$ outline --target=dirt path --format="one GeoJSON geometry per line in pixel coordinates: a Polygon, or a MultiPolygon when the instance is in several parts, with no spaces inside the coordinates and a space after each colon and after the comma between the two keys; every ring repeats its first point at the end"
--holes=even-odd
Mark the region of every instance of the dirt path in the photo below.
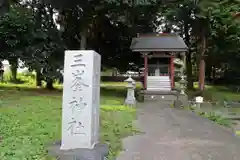
{"type": "Polygon", "coordinates": [[[170,108],[168,102],[149,102],[142,104],[138,110],[138,116],[137,125],[144,134],[126,138],[123,142],[124,144],[124,150],[117,158],[117,160],[235,160],[240,159],[240,139],[234,136],[228,131],[206,119],[197,116],[193,113],[190,113],[186,111],[170,108]]]}

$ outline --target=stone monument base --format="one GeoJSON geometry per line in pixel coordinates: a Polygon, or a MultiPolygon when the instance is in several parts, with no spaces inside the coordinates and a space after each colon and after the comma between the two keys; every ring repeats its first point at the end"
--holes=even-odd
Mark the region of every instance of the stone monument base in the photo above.
{"type": "Polygon", "coordinates": [[[57,160],[105,160],[107,159],[108,151],[108,146],[105,144],[96,144],[94,148],[92,149],[88,149],[82,148],[82,149],[64,150],[60,150],[61,142],[56,142],[55,144],[49,147],[48,151],[50,156],[58,157],[57,158],[57,160]]]}

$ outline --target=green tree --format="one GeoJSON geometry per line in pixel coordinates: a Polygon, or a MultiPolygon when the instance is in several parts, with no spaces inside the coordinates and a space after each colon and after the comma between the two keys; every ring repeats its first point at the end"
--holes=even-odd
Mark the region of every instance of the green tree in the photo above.
{"type": "Polygon", "coordinates": [[[9,12],[2,16],[0,20],[0,35],[1,39],[0,43],[1,45],[0,54],[0,58],[9,60],[9,62],[11,66],[12,76],[12,80],[15,81],[17,80],[17,75],[18,61],[19,57],[21,60],[25,55],[25,54],[24,50],[26,45],[28,45],[28,41],[31,33],[29,30],[30,26],[32,26],[33,22],[33,18],[31,10],[24,8],[17,4],[11,6],[9,12]]]}
{"type": "Polygon", "coordinates": [[[36,70],[41,77],[37,81],[45,80],[47,83],[47,88],[52,89],[53,87],[52,85],[54,80],[59,76],[59,70],[62,68],[63,64],[64,43],[63,42],[59,31],[57,30],[52,18],[53,14],[53,9],[49,6],[36,3],[36,4],[32,4],[32,8],[27,8],[22,5],[18,4],[11,5],[10,10],[5,15],[1,17],[0,23],[1,27],[0,26],[1,46],[1,59],[8,59],[11,65],[12,75],[12,79],[16,82],[17,69],[18,65],[16,60],[21,59],[29,69],[36,70]],[[35,9],[37,4],[38,10],[35,9]]]}
{"type": "Polygon", "coordinates": [[[33,38],[31,40],[28,47],[26,48],[26,52],[29,53],[28,59],[25,59],[25,63],[28,67],[37,72],[36,82],[38,86],[41,86],[41,80],[45,80],[47,83],[46,88],[53,89],[53,83],[55,79],[61,77],[60,71],[63,67],[64,51],[66,49],[60,33],[57,29],[54,23],[53,16],[54,12],[52,7],[35,1],[35,4],[32,4],[33,8],[31,9],[37,8],[34,13],[35,19],[35,24],[33,27],[34,31],[32,35],[33,38]]]}

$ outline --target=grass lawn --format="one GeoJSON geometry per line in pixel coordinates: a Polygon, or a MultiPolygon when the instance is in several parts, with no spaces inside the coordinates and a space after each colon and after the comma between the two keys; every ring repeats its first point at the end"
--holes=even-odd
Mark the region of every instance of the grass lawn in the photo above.
{"type": "Polygon", "coordinates": [[[230,90],[226,87],[222,86],[209,86],[206,91],[209,92],[207,93],[212,95],[212,99],[215,100],[233,100],[240,101],[240,92],[234,92],[230,90]]]}
{"type": "MultiPolygon", "coordinates": [[[[240,101],[240,92],[234,92],[227,87],[225,86],[206,85],[205,84],[205,89],[203,93],[204,99],[204,100],[219,101],[227,100],[234,101],[240,101]]],[[[190,97],[193,98],[192,95],[193,93],[193,96],[196,91],[190,91],[189,94],[190,97]]],[[[196,81],[194,84],[194,88],[198,89],[198,85],[196,81]]],[[[177,88],[179,89],[179,87],[180,87],[178,83],[176,83],[177,88]]]]}
{"type": "MultiPolygon", "coordinates": [[[[62,94],[60,90],[53,91],[49,91],[41,89],[37,89],[30,86],[22,85],[6,85],[0,85],[0,160],[48,160],[52,159],[47,154],[47,150],[48,145],[60,139],[61,137],[61,107],[62,109],[61,100],[62,94]]],[[[103,87],[101,91],[101,130],[100,134],[102,142],[109,144],[110,148],[109,155],[109,159],[112,160],[114,156],[116,156],[121,149],[121,139],[136,132],[135,128],[132,125],[132,121],[136,118],[135,109],[131,109],[122,105],[124,98],[124,90],[122,86],[117,88],[107,86],[109,87],[103,87]]]]}
{"type": "MultiPolygon", "coordinates": [[[[229,112],[234,113],[238,116],[240,115],[240,105],[239,108],[225,108],[223,102],[226,101],[240,101],[240,92],[234,92],[226,86],[219,86],[209,85],[205,85],[205,89],[203,93],[204,101],[210,101],[214,102],[214,104],[213,106],[209,106],[207,103],[206,105],[204,104],[202,105],[200,110],[195,110],[197,113],[219,124],[224,126],[233,128],[235,131],[236,121],[231,119],[226,118],[226,115],[227,117],[229,116],[231,117],[232,116],[227,114],[229,114],[229,112]],[[221,102],[219,103],[215,103],[216,102],[221,102]],[[220,115],[218,114],[221,113],[220,115]]],[[[196,88],[198,88],[198,86],[196,82],[194,86],[196,88]]],[[[195,92],[194,90],[192,94],[190,91],[190,96],[195,94],[193,93],[195,92]]],[[[186,109],[191,109],[188,107],[186,107],[186,109]]]]}

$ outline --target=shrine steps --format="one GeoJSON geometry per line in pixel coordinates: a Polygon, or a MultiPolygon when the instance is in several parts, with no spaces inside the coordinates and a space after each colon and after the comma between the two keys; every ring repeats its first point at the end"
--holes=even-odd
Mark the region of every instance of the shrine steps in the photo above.
{"type": "Polygon", "coordinates": [[[171,81],[169,76],[148,76],[147,79],[147,90],[152,91],[159,91],[170,92],[171,90],[171,81]]]}
{"type": "Polygon", "coordinates": [[[173,101],[177,99],[177,96],[178,92],[176,91],[170,91],[154,90],[145,90],[140,92],[142,93],[140,94],[143,94],[144,100],[145,101],[173,101]]]}

